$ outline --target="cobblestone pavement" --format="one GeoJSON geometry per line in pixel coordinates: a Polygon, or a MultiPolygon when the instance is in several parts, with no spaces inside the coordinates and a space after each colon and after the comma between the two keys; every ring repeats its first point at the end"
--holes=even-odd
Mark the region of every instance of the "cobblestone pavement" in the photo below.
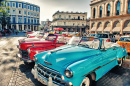
{"type": "MultiPolygon", "coordinates": [[[[35,79],[34,78],[32,74],[31,75],[31,70],[33,67],[33,65],[29,64],[31,65],[26,65],[21,61],[17,59],[16,59],[15,55],[18,51],[19,50],[15,47],[17,44],[18,43],[10,42],[11,43],[7,42],[7,44],[6,41],[8,40],[12,41],[16,41],[20,38],[15,39],[5,38],[7,39],[1,39],[4,44],[6,44],[10,45],[11,46],[4,45],[6,46],[0,46],[2,50],[3,49],[1,53],[0,54],[0,86],[46,86],[42,84],[35,79]],[[7,40],[5,41],[3,40],[7,40]],[[10,65],[7,65],[8,64],[10,65]]],[[[130,86],[130,68],[126,68],[122,67],[120,69],[114,68],[100,79],[97,81],[97,85],[95,86],[130,86]]],[[[1,42],[0,45],[2,44],[1,42]]]]}
{"type": "MultiPolygon", "coordinates": [[[[16,66],[17,68],[15,72],[14,70],[12,77],[10,81],[9,86],[46,86],[44,85],[43,85],[35,79],[34,78],[32,74],[31,73],[31,69],[34,67],[31,65],[24,65],[24,63],[20,61],[17,61],[16,66]]],[[[118,69],[116,68],[114,68],[100,79],[97,81],[97,85],[95,86],[130,86],[130,68],[126,68],[122,67],[118,69]]]]}

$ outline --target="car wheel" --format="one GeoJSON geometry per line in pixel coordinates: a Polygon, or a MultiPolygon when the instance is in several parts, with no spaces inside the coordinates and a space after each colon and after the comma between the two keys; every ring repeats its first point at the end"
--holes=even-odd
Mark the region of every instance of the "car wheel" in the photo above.
{"type": "Polygon", "coordinates": [[[123,62],[123,58],[120,59],[122,60],[118,60],[118,63],[120,67],[122,66],[123,62]]]}
{"type": "Polygon", "coordinates": [[[80,86],[92,86],[92,80],[91,76],[86,76],[88,77],[85,77],[80,86]]]}

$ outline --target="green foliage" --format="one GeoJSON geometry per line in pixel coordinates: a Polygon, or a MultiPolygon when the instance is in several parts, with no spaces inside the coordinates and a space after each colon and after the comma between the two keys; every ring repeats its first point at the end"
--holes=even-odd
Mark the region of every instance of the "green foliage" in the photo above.
{"type": "Polygon", "coordinates": [[[6,6],[5,2],[6,2],[8,1],[4,0],[5,1],[3,2],[2,3],[3,0],[0,0],[0,25],[1,23],[3,27],[5,27],[7,23],[8,26],[10,23],[10,15],[6,12],[11,9],[8,7],[10,6],[6,6]]]}

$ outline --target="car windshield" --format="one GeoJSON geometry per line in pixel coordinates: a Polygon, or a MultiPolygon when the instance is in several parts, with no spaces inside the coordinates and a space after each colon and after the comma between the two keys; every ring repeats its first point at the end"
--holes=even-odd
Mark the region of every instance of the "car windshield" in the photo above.
{"type": "Polygon", "coordinates": [[[84,47],[94,49],[98,49],[99,47],[99,43],[100,43],[99,39],[95,39],[90,37],[91,38],[87,37],[72,37],[68,43],[70,45],[75,45],[84,47]]]}
{"type": "Polygon", "coordinates": [[[98,38],[108,38],[108,34],[96,34],[95,37],[98,38]]]}
{"type": "Polygon", "coordinates": [[[56,35],[48,35],[46,39],[44,40],[53,41],[56,39],[56,35]]]}
{"type": "Polygon", "coordinates": [[[88,36],[95,36],[95,34],[91,34],[88,36]]]}
{"type": "Polygon", "coordinates": [[[79,33],[68,33],[71,35],[77,35],[79,33]]]}
{"type": "Polygon", "coordinates": [[[130,37],[123,37],[125,38],[120,38],[119,42],[120,41],[123,41],[130,42],[130,37]]]}

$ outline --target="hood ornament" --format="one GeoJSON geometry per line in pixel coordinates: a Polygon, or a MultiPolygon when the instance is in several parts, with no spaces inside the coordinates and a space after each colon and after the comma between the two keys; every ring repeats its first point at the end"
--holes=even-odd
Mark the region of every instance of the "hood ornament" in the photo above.
{"type": "Polygon", "coordinates": [[[52,64],[46,61],[43,62],[47,65],[52,65],[52,64]]]}

